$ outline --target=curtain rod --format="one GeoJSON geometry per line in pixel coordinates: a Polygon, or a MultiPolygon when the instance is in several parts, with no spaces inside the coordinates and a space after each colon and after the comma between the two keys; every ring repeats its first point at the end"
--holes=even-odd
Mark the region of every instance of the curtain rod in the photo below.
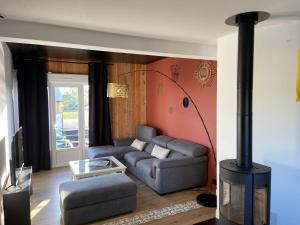
{"type": "Polygon", "coordinates": [[[103,61],[97,60],[93,60],[84,62],[68,60],[51,59],[40,57],[38,58],[21,58],[24,60],[41,60],[49,62],[59,62],[64,63],[77,64],[81,64],[98,63],[102,63],[108,65],[115,65],[111,63],[107,63],[103,61]]]}

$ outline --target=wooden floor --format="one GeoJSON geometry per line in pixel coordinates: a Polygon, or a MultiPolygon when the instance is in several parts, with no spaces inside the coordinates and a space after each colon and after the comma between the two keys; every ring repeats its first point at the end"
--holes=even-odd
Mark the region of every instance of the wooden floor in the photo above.
{"type": "MultiPolygon", "coordinates": [[[[63,168],[57,168],[49,171],[34,173],[32,182],[33,186],[33,194],[31,197],[31,211],[32,225],[61,225],[58,188],[60,183],[70,180],[70,175],[68,166],[63,168]]],[[[137,184],[138,188],[137,199],[137,208],[135,212],[123,215],[124,216],[114,217],[92,223],[94,225],[102,224],[116,219],[146,212],[149,210],[157,209],[177,203],[193,200],[200,193],[204,192],[207,188],[198,188],[165,195],[161,196],[157,194],[151,189],[133,176],[129,175],[137,184]]],[[[156,225],[176,224],[181,225],[190,225],[210,219],[215,217],[215,209],[202,207],[198,209],[157,220],[150,223],[145,223],[145,225],[151,224],[156,225]]]]}

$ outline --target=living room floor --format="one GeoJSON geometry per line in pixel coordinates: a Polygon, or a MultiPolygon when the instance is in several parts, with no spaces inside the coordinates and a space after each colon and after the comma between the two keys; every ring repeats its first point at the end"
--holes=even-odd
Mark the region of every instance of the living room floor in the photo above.
{"type": "MultiPolygon", "coordinates": [[[[32,225],[57,225],[62,224],[60,217],[59,192],[58,191],[60,183],[70,180],[71,178],[69,167],[65,167],[61,168],[56,168],[49,171],[38,172],[33,174],[32,184],[33,188],[33,193],[31,197],[31,211],[32,225]]],[[[195,200],[196,196],[206,190],[206,187],[196,188],[192,189],[160,196],[142,182],[130,174],[129,175],[137,184],[138,189],[137,196],[137,208],[134,212],[119,216],[110,218],[92,223],[91,224],[95,225],[107,223],[119,219],[144,213],[150,210],[159,209],[175,204],[195,200]]],[[[202,208],[193,209],[189,211],[149,222],[144,224],[162,225],[171,224],[189,225],[201,222],[215,217],[215,208],[211,208],[201,207],[202,208]]]]}

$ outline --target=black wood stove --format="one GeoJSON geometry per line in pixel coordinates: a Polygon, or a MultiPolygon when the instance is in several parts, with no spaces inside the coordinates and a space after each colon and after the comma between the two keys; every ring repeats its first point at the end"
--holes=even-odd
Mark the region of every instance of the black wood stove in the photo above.
{"type": "Polygon", "coordinates": [[[238,39],[238,84],[237,90],[238,94],[237,99],[237,159],[224,160],[220,162],[220,182],[219,195],[220,199],[219,203],[220,215],[219,225],[270,225],[270,201],[271,179],[271,168],[252,162],[252,98],[253,76],[253,62],[254,40],[254,26],[259,22],[266,20],[270,15],[265,12],[249,12],[230,17],[226,20],[226,24],[238,26],[239,30],[238,39]]]}

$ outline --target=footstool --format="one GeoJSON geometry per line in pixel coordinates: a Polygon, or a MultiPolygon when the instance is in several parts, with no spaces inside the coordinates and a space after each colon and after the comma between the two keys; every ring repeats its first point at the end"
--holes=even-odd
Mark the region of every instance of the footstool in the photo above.
{"type": "Polygon", "coordinates": [[[74,181],[69,181],[61,184],[59,188],[61,213],[65,225],[76,225],[85,223],[133,211],[136,209],[136,198],[137,186],[126,174],[113,173],[106,175],[92,177],[74,181]]]}

